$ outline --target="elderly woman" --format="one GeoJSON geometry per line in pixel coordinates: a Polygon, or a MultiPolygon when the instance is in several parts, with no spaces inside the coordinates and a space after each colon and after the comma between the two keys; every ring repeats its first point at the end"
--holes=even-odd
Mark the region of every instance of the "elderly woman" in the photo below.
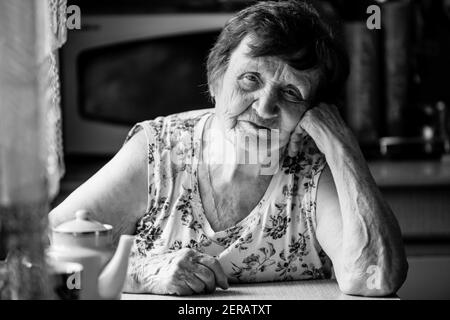
{"type": "Polygon", "coordinates": [[[214,291],[217,286],[226,290],[229,282],[251,282],[319,279],[335,277],[341,290],[348,294],[378,296],[394,294],[406,278],[407,264],[398,223],[373,180],[354,136],[339,115],[335,103],[347,75],[346,57],[333,34],[315,9],[304,1],[292,1],[260,2],[238,13],[227,23],[210,53],[207,63],[208,83],[215,109],[194,111],[162,117],[137,124],[130,132],[125,144],[113,159],[50,213],[51,224],[55,225],[73,218],[75,211],[82,208],[91,211],[94,218],[114,225],[119,234],[135,234],[135,244],[131,256],[125,291],[185,295],[214,291]]]}

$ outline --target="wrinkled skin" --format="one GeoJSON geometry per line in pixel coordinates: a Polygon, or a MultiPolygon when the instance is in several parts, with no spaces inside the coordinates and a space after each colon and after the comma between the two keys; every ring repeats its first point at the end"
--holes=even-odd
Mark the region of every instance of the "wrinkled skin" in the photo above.
{"type": "Polygon", "coordinates": [[[323,103],[321,103],[306,112],[291,135],[289,143],[289,155],[294,156],[299,152],[300,146],[299,144],[306,133],[312,137],[318,148],[322,153],[326,155],[330,153],[329,142],[330,141],[329,137],[333,136],[333,139],[343,145],[352,152],[359,153],[359,149],[357,140],[340,115],[336,106],[323,103]]]}
{"type": "Polygon", "coordinates": [[[155,294],[188,295],[214,292],[217,286],[223,289],[228,289],[228,280],[218,260],[208,255],[203,254],[191,249],[184,248],[177,251],[157,256],[150,260],[146,259],[136,260],[139,265],[132,268],[132,270],[125,286],[125,291],[134,292],[150,292],[155,294]],[[133,281],[134,278],[139,278],[139,283],[133,281]]]}
{"type": "Polygon", "coordinates": [[[310,106],[310,101],[314,96],[319,83],[320,74],[319,70],[301,71],[294,69],[277,57],[249,57],[249,46],[253,38],[247,37],[243,39],[241,43],[232,54],[228,67],[216,85],[212,86],[211,90],[216,102],[216,116],[221,126],[221,130],[224,138],[232,139],[240,132],[253,135],[254,130],[243,121],[248,121],[265,128],[279,130],[280,136],[279,147],[283,149],[288,143],[291,135],[301,118],[310,106]]]}

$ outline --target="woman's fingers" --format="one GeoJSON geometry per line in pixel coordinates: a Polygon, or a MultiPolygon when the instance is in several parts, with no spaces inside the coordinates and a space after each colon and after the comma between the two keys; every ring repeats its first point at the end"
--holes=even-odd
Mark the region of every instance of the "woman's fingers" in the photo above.
{"type": "Polygon", "coordinates": [[[227,277],[220,264],[218,260],[208,255],[204,255],[202,254],[198,256],[197,262],[200,264],[210,269],[213,273],[215,277],[216,284],[221,288],[224,289],[228,289],[229,286],[227,277]]]}
{"type": "Polygon", "coordinates": [[[228,280],[219,262],[214,258],[208,255],[199,253],[194,250],[185,248],[178,251],[175,258],[171,262],[172,268],[170,268],[171,282],[176,288],[177,294],[184,295],[195,293],[214,292],[217,286],[227,290],[228,286],[228,280]]]}
{"type": "Polygon", "coordinates": [[[228,280],[218,260],[206,254],[202,254],[192,249],[184,248],[177,251],[164,254],[158,257],[159,260],[152,260],[150,264],[157,268],[158,272],[149,272],[147,281],[150,288],[148,291],[158,294],[191,295],[195,293],[209,293],[214,292],[217,286],[227,290],[228,286],[228,280]]]}
{"type": "Polygon", "coordinates": [[[188,295],[192,295],[194,292],[191,288],[186,282],[184,279],[182,282],[176,285],[172,285],[162,289],[161,291],[158,291],[155,293],[160,294],[166,294],[184,296],[188,295]]]}
{"type": "Polygon", "coordinates": [[[191,274],[184,279],[185,284],[194,292],[198,294],[205,292],[205,287],[206,287],[205,283],[193,274],[191,274]]]}
{"type": "Polygon", "coordinates": [[[288,148],[288,154],[290,157],[294,157],[299,153],[300,149],[301,135],[297,134],[293,134],[290,138],[288,148]]]}
{"type": "Polygon", "coordinates": [[[321,102],[320,104],[312,108],[308,108],[303,115],[292,134],[291,134],[288,146],[288,155],[292,157],[296,156],[300,151],[302,141],[305,135],[309,135],[313,138],[315,142],[321,144],[317,140],[323,130],[322,127],[327,126],[337,130],[341,125],[338,109],[333,105],[329,105],[321,102]]]}
{"type": "Polygon", "coordinates": [[[300,150],[300,143],[301,143],[304,132],[303,128],[300,125],[300,121],[291,135],[290,138],[288,146],[288,154],[291,158],[292,157],[296,156],[300,150]]]}
{"type": "Polygon", "coordinates": [[[194,275],[198,278],[205,284],[206,292],[211,293],[215,291],[216,287],[216,280],[214,275],[212,271],[207,267],[201,264],[197,263],[196,266],[196,270],[194,271],[194,275]]]}

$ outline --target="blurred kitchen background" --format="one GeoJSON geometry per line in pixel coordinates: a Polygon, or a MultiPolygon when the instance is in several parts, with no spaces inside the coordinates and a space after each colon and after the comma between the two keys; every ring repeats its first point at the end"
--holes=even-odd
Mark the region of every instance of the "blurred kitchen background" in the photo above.
{"type": "MultiPolygon", "coordinates": [[[[336,29],[349,51],[351,72],[340,107],[343,116],[358,138],[373,175],[396,215],[402,230],[410,266],[408,279],[398,294],[403,299],[450,299],[450,84],[450,0],[397,0],[377,1],[355,0],[316,1],[330,21],[341,26],[336,29]],[[369,16],[365,9],[373,3],[381,7],[381,30],[369,30],[365,22],[369,16]]],[[[205,63],[208,52],[223,25],[232,13],[256,1],[236,0],[96,0],[69,0],[68,5],[75,4],[81,8],[81,29],[68,31],[67,41],[59,52],[62,108],[62,125],[65,174],[61,182],[59,193],[51,205],[56,205],[106,163],[120,148],[129,129],[136,122],[187,110],[212,107],[207,94],[205,63]]]]}

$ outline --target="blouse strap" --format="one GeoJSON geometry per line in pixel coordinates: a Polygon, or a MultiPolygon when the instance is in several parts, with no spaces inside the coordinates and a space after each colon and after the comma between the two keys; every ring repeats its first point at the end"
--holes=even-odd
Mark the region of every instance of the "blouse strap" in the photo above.
{"type": "Polygon", "coordinates": [[[157,190],[155,186],[156,182],[155,179],[156,177],[155,172],[159,157],[157,152],[158,130],[156,129],[157,123],[158,118],[154,120],[149,120],[141,122],[135,124],[129,132],[125,141],[125,143],[131,139],[135,134],[142,130],[143,130],[146,137],[147,155],[147,195],[148,193],[146,213],[150,211],[152,200],[156,195],[157,190]]]}

